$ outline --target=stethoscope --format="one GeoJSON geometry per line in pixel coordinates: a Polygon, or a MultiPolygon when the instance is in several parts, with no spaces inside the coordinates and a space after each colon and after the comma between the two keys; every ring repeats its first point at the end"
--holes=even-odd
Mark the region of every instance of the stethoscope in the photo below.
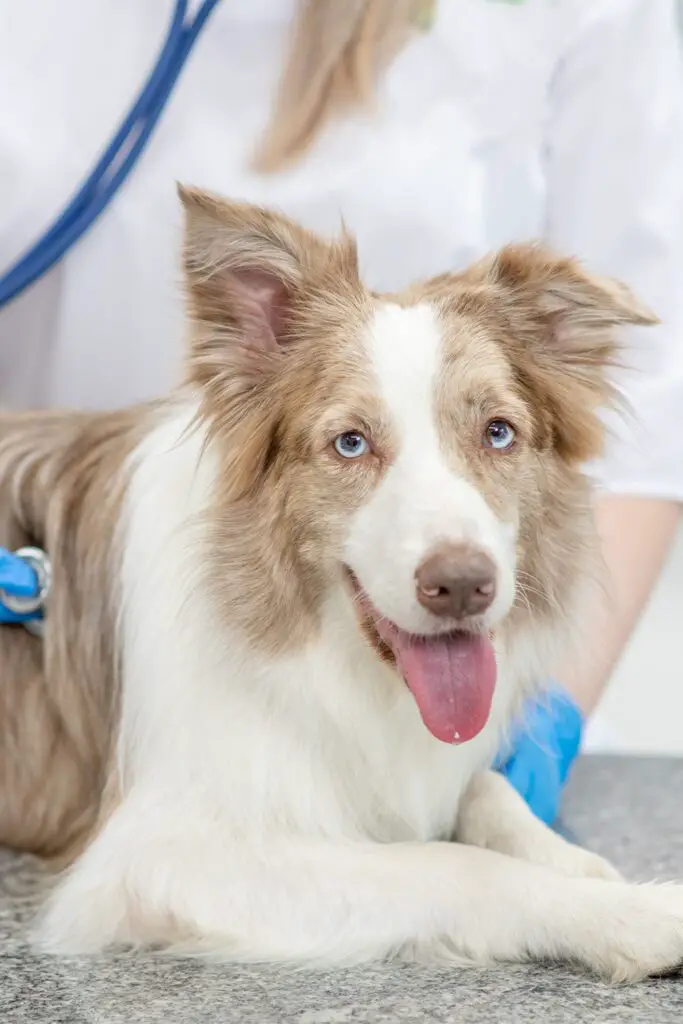
{"type": "MultiPolygon", "coordinates": [[[[188,16],[188,0],[177,0],[168,33],[156,63],[140,93],[89,175],[50,227],[0,278],[0,309],[17,297],[50,270],[79,240],[93,225],[131,173],[151,137],[187,59],[201,31],[219,0],[203,0],[193,16],[188,16]]],[[[51,586],[51,568],[49,558],[41,549],[32,547],[10,552],[0,547],[0,623],[17,622],[36,634],[42,634],[42,616],[51,586]]]]}
{"type": "Polygon", "coordinates": [[[188,14],[188,0],[177,0],[167,35],[156,63],[141,91],[90,173],[50,227],[0,278],[0,309],[13,300],[55,266],[94,224],[131,173],[150,139],[197,38],[219,0],[203,0],[194,14],[188,14]]]}

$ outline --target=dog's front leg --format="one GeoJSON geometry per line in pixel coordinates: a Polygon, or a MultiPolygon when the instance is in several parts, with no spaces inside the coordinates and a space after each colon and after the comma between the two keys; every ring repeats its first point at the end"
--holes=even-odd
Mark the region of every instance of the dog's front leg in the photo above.
{"type": "Polygon", "coordinates": [[[638,887],[591,878],[567,878],[547,868],[487,850],[451,843],[378,844],[369,841],[282,836],[239,837],[214,817],[198,816],[188,806],[155,803],[147,806],[122,805],[66,877],[51,899],[41,930],[41,945],[55,952],[93,952],[110,943],[165,943],[233,959],[341,964],[398,955],[429,960],[447,958],[478,963],[548,959],[580,962],[612,980],[632,980],[674,967],[683,960],[683,887],[638,887]]]}
{"type": "Polygon", "coordinates": [[[476,775],[462,797],[456,830],[456,839],[460,842],[492,850],[549,867],[566,875],[578,877],[596,877],[615,880],[620,877],[617,871],[604,859],[567,841],[550,829],[534,815],[526,803],[501,774],[490,771],[476,775]]]}

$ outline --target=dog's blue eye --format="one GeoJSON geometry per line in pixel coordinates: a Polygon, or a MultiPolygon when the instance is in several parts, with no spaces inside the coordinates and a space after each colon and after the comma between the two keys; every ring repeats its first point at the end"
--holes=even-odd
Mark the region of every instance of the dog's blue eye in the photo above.
{"type": "Polygon", "coordinates": [[[487,427],[484,440],[485,446],[499,450],[506,450],[510,448],[514,442],[515,438],[515,430],[510,424],[503,420],[493,420],[487,427]]]}
{"type": "Polygon", "coordinates": [[[334,441],[334,447],[337,453],[342,457],[346,459],[353,459],[358,458],[366,454],[369,450],[369,444],[365,437],[360,433],[353,431],[349,431],[338,436],[334,441]]]}

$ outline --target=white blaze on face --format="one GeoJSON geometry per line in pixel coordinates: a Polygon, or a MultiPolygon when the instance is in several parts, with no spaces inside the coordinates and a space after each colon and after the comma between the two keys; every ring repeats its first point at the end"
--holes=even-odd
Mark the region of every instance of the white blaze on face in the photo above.
{"type": "Polygon", "coordinates": [[[381,397],[387,409],[397,443],[396,458],[373,493],[351,522],[344,556],[378,611],[404,630],[428,633],[437,627],[434,617],[416,601],[415,571],[440,543],[470,543],[490,555],[497,569],[497,595],[485,618],[493,624],[502,618],[510,608],[514,593],[514,529],[499,520],[480,492],[464,477],[448,465],[437,428],[436,411],[437,380],[443,366],[443,334],[436,309],[427,303],[406,308],[390,303],[381,303],[364,339],[381,397]]]}

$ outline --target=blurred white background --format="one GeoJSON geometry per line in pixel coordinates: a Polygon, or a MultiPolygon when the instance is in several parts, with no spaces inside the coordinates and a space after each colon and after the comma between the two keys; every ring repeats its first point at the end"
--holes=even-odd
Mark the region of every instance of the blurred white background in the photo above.
{"type": "Polygon", "coordinates": [[[630,753],[683,755],[683,527],[672,555],[640,624],[634,634],[597,713],[591,749],[610,749],[630,753]]]}

